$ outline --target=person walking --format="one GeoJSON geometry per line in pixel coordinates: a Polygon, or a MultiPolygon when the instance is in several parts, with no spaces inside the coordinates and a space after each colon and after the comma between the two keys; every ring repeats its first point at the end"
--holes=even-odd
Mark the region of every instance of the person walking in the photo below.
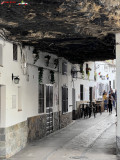
{"type": "Polygon", "coordinates": [[[103,96],[104,106],[104,110],[107,110],[108,109],[107,104],[107,92],[105,92],[103,96]]]}
{"type": "Polygon", "coordinates": [[[116,117],[117,115],[117,90],[115,90],[115,103],[116,113],[116,117]]]}
{"type": "Polygon", "coordinates": [[[111,90],[111,94],[113,98],[113,107],[115,107],[115,92],[114,94],[113,90],[111,90]]]}
{"type": "Polygon", "coordinates": [[[108,100],[108,104],[109,114],[112,113],[112,103],[113,99],[111,94],[109,94],[108,100]]]}

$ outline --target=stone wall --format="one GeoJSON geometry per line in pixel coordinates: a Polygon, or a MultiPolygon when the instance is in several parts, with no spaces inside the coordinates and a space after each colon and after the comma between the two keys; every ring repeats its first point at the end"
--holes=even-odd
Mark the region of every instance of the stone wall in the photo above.
{"type": "Polygon", "coordinates": [[[4,128],[0,128],[0,158],[5,158],[6,156],[6,151],[5,138],[5,129],[4,128]]]}
{"type": "Polygon", "coordinates": [[[53,114],[54,119],[53,122],[54,122],[53,131],[55,131],[59,130],[60,126],[59,125],[59,112],[54,112],[54,116],[53,114]]]}
{"type": "MultiPolygon", "coordinates": [[[[31,141],[39,139],[45,136],[46,136],[46,115],[41,115],[37,116],[28,118],[28,120],[15,125],[9,127],[5,129],[4,128],[0,128],[0,159],[7,158],[8,158],[15,154],[25,147],[27,143],[27,142],[31,142],[31,141]]],[[[58,112],[53,112],[54,116],[53,123],[54,121],[53,128],[53,132],[65,127],[72,122],[72,112],[67,113],[63,114],[62,114],[58,112]],[[59,116],[60,118],[60,122],[59,121],[59,116]],[[59,122],[60,124],[59,126],[59,122]]]]}
{"type": "Polygon", "coordinates": [[[46,134],[46,115],[41,115],[37,116],[28,118],[28,142],[39,139],[45,136],[46,134]]]}
{"type": "Polygon", "coordinates": [[[60,120],[60,124],[61,128],[64,128],[65,127],[72,122],[72,112],[69,112],[67,113],[62,114],[61,112],[61,115],[60,118],[61,116],[60,120]]]}
{"type": "Polygon", "coordinates": [[[116,136],[116,143],[117,141],[116,146],[116,154],[119,155],[120,155],[120,137],[116,136]]]}
{"type": "Polygon", "coordinates": [[[28,130],[27,125],[27,121],[26,121],[19,123],[15,125],[5,128],[7,129],[1,128],[0,129],[0,159],[3,158],[8,158],[12,156],[13,155],[18,152],[26,146],[27,142],[28,130]]]}

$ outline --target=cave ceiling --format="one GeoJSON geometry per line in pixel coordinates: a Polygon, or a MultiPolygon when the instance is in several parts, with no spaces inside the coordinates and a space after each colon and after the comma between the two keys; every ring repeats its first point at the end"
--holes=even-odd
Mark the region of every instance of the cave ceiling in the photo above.
{"type": "Polygon", "coordinates": [[[22,1],[14,0],[15,3],[8,3],[0,4],[0,32],[1,36],[4,36],[7,40],[19,42],[25,45],[29,45],[33,46],[39,50],[55,54],[61,57],[65,57],[70,61],[74,63],[80,63],[86,61],[90,61],[111,59],[115,59],[115,33],[120,32],[120,4],[119,0],[25,0],[25,2],[29,4],[25,5],[18,5],[16,4],[22,1]]]}

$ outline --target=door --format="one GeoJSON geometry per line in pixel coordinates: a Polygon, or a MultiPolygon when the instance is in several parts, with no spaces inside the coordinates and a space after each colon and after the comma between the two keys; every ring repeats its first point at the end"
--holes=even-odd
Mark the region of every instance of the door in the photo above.
{"type": "Polygon", "coordinates": [[[75,90],[76,89],[72,88],[72,100],[73,110],[75,110],[75,90]]]}
{"type": "Polygon", "coordinates": [[[83,100],[83,94],[84,90],[83,89],[83,85],[80,85],[80,100],[83,100]]]}
{"type": "Polygon", "coordinates": [[[47,125],[46,123],[46,130],[47,132],[46,133],[47,135],[51,133],[52,133],[53,129],[53,86],[49,85],[46,85],[46,116],[47,114],[46,119],[47,117],[46,121],[47,125]]]}
{"type": "Polygon", "coordinates": [[[76,118],[75,112],[76,108],[75,103],[75,90],[76,89],[72,88],[72,119],[75,120],[76,118]]]}
{"type": "Polygon", "coordinates": [[[92,92],[93,88],[91,87],[89,87],[89,99],[91,103],[93,99],[92,94],[93,96],[92,92]]]}
{"type": "Polygon", "coordinates": [[[66,87],[62,87],[62,113],[64,113],[68,112],[68,88],[66,87]]]}

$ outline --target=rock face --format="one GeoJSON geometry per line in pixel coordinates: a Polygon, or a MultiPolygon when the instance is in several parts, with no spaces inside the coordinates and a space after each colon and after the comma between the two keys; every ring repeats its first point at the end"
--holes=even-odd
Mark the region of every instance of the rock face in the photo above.
{"type": "MultiPolygon", "coordinates": [[[[51,0],[25,0],[29,5],[21,5],[11,4],[5,3],[0,5],[0,25],[2,37],[4,35],[7,39],[20,42],[24,44],[31,45],[35,47],[40,50],[63,56],[73,63],[78,63],[91,60],[103,60],[111,58],[111,59],[115,58],[114,46],[115,44],[115,38],[114,34],[120,31],[120,4],[119,0],[51,0]]],[[[18,3],[21,1],[17,0],[16,2],[18,3]]]]}

